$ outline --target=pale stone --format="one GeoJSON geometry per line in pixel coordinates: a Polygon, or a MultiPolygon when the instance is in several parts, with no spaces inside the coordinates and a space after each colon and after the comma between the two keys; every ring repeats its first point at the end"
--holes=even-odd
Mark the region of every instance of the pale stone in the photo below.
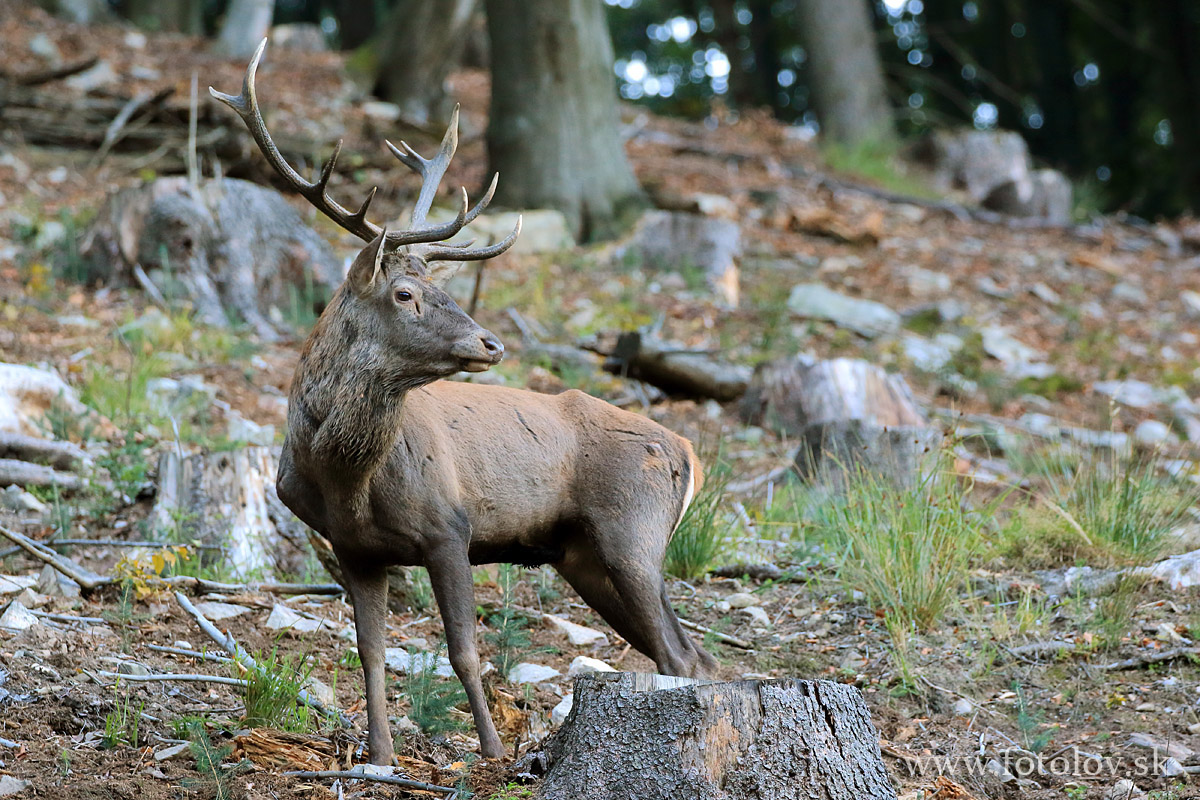
{"type": "Polygon", "coordinates": [[[38,581],[37,576],[29,575],[0,575],[0,595],[13,594],[18,593],[25,589],[36,587],[38,581]]]}
{"type": "Polygon", "coordinates": [[[288,630],[300,633],[307,633],[315,631],[322,627],[321,621],[309,618],[301,615],[286,605],[276,603],[265,624],[269,628],[273,630],[288,630]]]}
{"type": "Polygon", "coordinates": [[[770,617],[762,607],[754,605],[742,609],[742,613],[748,615],[759,627],[770,627],[772,624],[770,617]]]}
{"type": "Polygon", "coordinates": [[[573,694],[567,694],[551,711],[551,721],[552,725],[557,727],[564,723],[573,708],[573,694]]]}
{"type": "Polygon", "coordinates": [[[578,656],[572,662],[568,669],[567,677],[572,678],[587,674],[599,672],[616,672],[617,670],[604,661],[586,656],[578,656]]]}
{"type": "Polygon", "coordinates": [[[22,631],[39,624],[38,619],[21,602],[11,601],[3,615],[0,615],[0,628],[5,628],[11,630],[22,631]]]}
{"type": "Polygon", "coordinates": [[[561,676],[561,672],[551,667],[528,662],[523,662],[513,667],[508,674],[509,683],[519,684],[541,683],[561,676]]]}
{"type": "Polygon", "coordinates": [[[426,671],[432,667],[435,675],[439,677],[448,678],[455,676],[453,668],[447,657],[424,652],[413,652],[400,648],[385,648],[385,664],[387,668],[402,674],[407,674],[412,671],[426,671]]]}
{"type": "Polygon", "coordinates": [[[0,777],[0,797],[15,795],[23,791],[31,785],[31,781],[17,779],[10,776],[5,775],[0,777]]]}
{"type": "Polygon", "coordinates": [[[154,759],[159,762],[166,761],[188,753],[191,743],[185,742],[154,752],[154,759]]]}
{"type": "Polygon", "coordinates": [[[800,317],[828,321],[838,326],[852,330],[868,339],[896,332],[900,329],[902,320],[899,314],[883,304],[868,300],[849,297],[827,288],[823,284],[807,283],[794,286],[787,301],[787,308],[800,317]]]}
{"type": "Polygon", "coordinates": [[[250,611],[251,609],[247,607],[235,604],[215,601],[206,601],[195,604],[197,609],[207,618],[212,621],[216,621],[233,618],[250,611]]]}
{"type": "Polygon", "coordinates": [[[739,592],[729,596],[726,600],[731,608],[738,609],[743,609],[752,606],[757,605],[759,601],[753,594],[743,592],[739,592]]]}
{"type": "Polygon", "coordinates": [[[570,643],[575,646],[604,645],[608,644],[608,637],[604,633],[551,614],[544,614],[543,619],[560,632],[566,635],[570,643]]]}

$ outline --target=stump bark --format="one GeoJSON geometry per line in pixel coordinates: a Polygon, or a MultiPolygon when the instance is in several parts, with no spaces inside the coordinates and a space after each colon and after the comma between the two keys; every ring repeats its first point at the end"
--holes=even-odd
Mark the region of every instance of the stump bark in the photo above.
{"type": "Polygon", "coordinates": [[[801,441],[795,457],[797,470],[810,481],[835,489],[842,487],[847,473],[865,472],[901,486],[919,477],[942,440],[941,430],[929,424],[903,378],[862,360],[845,359],[811,362],[796,358],[771,363],[757,371],[741,404],[744,420],[773,429],[801,441]]]}
{"type": "Polygon", "coordinates": [[[892,800],[896,798],[882,761],[876,732],[862,697],[854,687],[830,682],[787,679],[717,683],[634,673],[597,673],[576,680],[573,710],[561,729],[548,740],[544,753],[550,766],[537,796],[550,800],[892,800]]]}

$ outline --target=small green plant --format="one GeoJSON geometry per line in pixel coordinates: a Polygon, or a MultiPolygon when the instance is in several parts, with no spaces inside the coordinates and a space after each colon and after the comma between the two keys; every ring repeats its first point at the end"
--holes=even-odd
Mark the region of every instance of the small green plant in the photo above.
{"type": "Polygon", "coordinates": [[[702,489],[690,504],[669,543],[664,563],[664,571],[668,574],[684,580],[694,579],[706,573],[724,552],[731,525],[726,519],[722,511],[726,496],[726,487],[730,479],[728,468],[718,464],[712,471],[702,489]]]}
{"type": "Polygon", "coordinates": [[[1129,575],[1121,575],[1109,592],[1098,598],[1091,622],[1093,630],[1099,635],[1098,648],[1105,650],[1114,649],[1120,645],[1121,639],[1130,629],[1146,580],[1129,575]]]}
{"type": "Polygon", "coordinates": [[[498,568],[497,581],[500,587],[502,596],[500,609],[487,618],[487,624],[493,629],[484,637],[495,649],[493,660],[500,674],[505,676],[531,649],[530,620],[526,614],[513,608],[516,587],[519,582],[520,567],[512,564],[501,564],[498,568]]]}
{"type": "Polygon", "coordinates": [[[436,673],[438,659],[436,655],[409,650],[410,667],[402,678],[402,690],[409,702],[409,718],[426,735],[436,735],[459,730],[463,725],[451,715],[450,711],[466,700],[465,692],[457,681],[442,680],[436,673]]]}
{"type": "Polygon", "coordinates": [[[312,665],[300,654],[281,655],[276,646],[268,656],[255,655],[256,667],[250,669],[238,664],[244,671],[243,677],[248,682],[244,689],[245,723],[251,727],[270,727],[293,732],[309,732],[313,727],[315,722],[308,706],[300,700],[300,694],[312,671],[312,665]]]}
{"type": "Polygon", "coordinates": [[[489,797],[489,800],[524,800],[535,797],[532,786],[510,782],[499,789],[489,797]]]}
{"type": "Polygon", "coordinates": [[[186,717],[177,721],[176,736],[188,740],[189,750],[196,762],[196,768],[201,777],[197,779],[186,779],[182,782],[183,788],[205,791],[216,800],[233,800],[234,795],[230,779],[233,775],[251,767],[245,762],[225,767],[221,763],[232,754],[232,747],[227,745],[218,748],[213,746],[203,720],[195,717],[186,717]]]}
{"type": "Polygon", "coordinates": [[[71,771],[71,767],[72,755],[70,750],[64,747],[60,749],[57,764],[57,770],[60,775],[64,777],[68,776],[71,771]]]}
{"type": "Polygon", "coordinates": [[[1017,710],[1016,723],[1024,748],[1035,753],[1041,752],[1050,743],[1057,726],[1043,729],[1043,714],[1038,710],[1030,707],[1024,687],[1018,682],[1014,681],[1011,688],[1017,694],[1017,710]]]}
{"type": "Polygon", "coordinates": [[[338,661],[338,666],[350,669],[358,669],[362,667],[362,662],[359,653],[354,649],[347,649],[338,661]]]}
{"type": "Polygon", "coordinates": [[[1068,800],[1085,800],[1089,789],[1085,786],[1078,786],[1064,786],[1064,792],[1068,800]]]}
{"type": "Polygon", "coordinates": [[[105,609],[100,615],[108,621],[117,629],[121,644],[122,652],[127,653],[131,652],[133,636],[138,632],[140,624],[151,619],[150,615],[143,613],[135,613],[135,604],[138,594],[138,587],[135,580],[127,578],[120,582],[120,589],[116,605],[112,610],[105,609]]]}
{"type": "Polygon", "coordinates": [[[114,687],[114,707],[106,716],[104,733],[101,741],[104,749],[112,749],[121,745],[137,746],[139,742],[139,726],[144,703],[140,703],[135,706],[128,690],[121,692],[119,681],[114,687]]]}

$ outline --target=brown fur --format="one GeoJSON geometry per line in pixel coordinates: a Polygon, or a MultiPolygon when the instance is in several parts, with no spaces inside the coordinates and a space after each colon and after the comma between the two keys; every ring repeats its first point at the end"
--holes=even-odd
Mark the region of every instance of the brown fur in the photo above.
{"type": "Polygon", "coordinates": [[[503,561],[526,564],[549,563],[630,643],[655,661],[661,673],[690,676],[710,673],[716,662],[684,633],[670,606],[660,570],[666,547],[691,488],[699,489],[700,469],[689,442],[655,423],[575,390],[554,396],[505,388],[438,380],[465,368],[479,371],[499,362],[504,348],[440,290],[418,256],[383,252],[382,236],[361,253],[306,343],[292,384],[288,431],[278,477],[279,496],[301,519],[332,541],[356,609],[358,643],[365,676],[372,762],[392,761],[383,678],[387,565],[426,565],[444,621],[451,663],[466,689],[485,756],[498,758],[503,751],[483,695],[475,638],[475,610],[471,564],[503,561]]]}

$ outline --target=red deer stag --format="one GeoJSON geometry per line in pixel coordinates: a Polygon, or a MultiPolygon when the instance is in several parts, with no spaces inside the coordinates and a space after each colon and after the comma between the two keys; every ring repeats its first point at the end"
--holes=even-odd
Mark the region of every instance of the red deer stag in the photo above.
{"type": "Polygon", "coordinates": [[[690,442],[655,423],[575,390],[554,396],[505,388],[439,380],[463,370],[481,372],[500,362],[505,349],[495,335],[477,325],[441,288],[462,261],[491,258],[510,248],[520,231],[520,223],[504,241],[478,250],[443,243],[484,210],[497,182],[470,211],[464,189],[457,218],[444,225],[426,225],[426,216],[457,143],[457,111],[435,158],[427,161],[405,144],[388,149],[423,180],[408,231],[384,231],[365,218],[374,190],[354,213],[327,196],[338,147],[313,183],[305,180],[283,158],[267,131],[255,94],[255,75],[266,41],[250,62],[238,97],[209,90],[241,116],[267,160],[300,194],[344,228],[368,241],[306,341],[291,386],[287,436],[279,466],[277,486],[281,501],[333,544],[353,603],[366,690],[370,759],[378,765],[392,762],[384,677],[387,565],[425,565],[443,619],[451,664],[466,690],[484,757],[499,758],[504,752],[485,700],[475,639],[476,619],[471,564],[489,563],[552,564],[592,608],[666,675],[710,675],[716,661],[685,634],[669,602],[660,571],[667,544],[702,479],[690,442]]]}

